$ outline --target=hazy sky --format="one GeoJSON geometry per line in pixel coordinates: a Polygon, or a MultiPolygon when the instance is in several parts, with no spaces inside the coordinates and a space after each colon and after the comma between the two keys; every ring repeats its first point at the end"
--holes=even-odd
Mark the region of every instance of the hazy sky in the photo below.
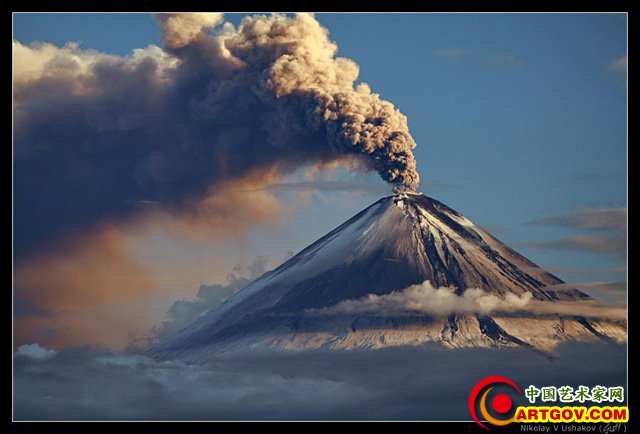
{"type": "MultiPolygon", "coordinates": [[[[360,79],[408,116],[409,128],[417,144],[415,153],[421,178],[420,191],[437,198],[485,228],[535,262],[570,282],[587,282],[594,295],[605,296],[596,282],[616,282],[625,278],[624,235],[624,209],[626,205],[626,96],[626,16],[622,14],[318,14],[317,18],[340,48],[337,55],[353,59],[360,67],[360,79]]],[[[184,244],[161,232],[141,235],[134,248],[152,264],[173,263],[176,273],[185,273],[194,278],[165,281],[161,292],[147,291],[134,301],[143,305],[150,324],[159,319],[174,299],[194,296],[199,284],[220,283],[235,264],[250,264],[257,255],[269,255],[274,267],[289,251],[298,251],[390,190],[375,173],[337,171],[317,175],[315,180],[293,176],[290,181],[307,181],[272,188],[287,206],[287,213],[273,225],[258,224],[242,229],[243,236],[226,241],[234,246],[226,251],[208,247],[216,242],[203,238],[184,244]]],[[[162,46],[159,26],[148,14],[15,14],[13,38],[25,45],[41,40],[61,46],[70,41],[80,42],[82,47],[121,56],[152,44],[162,46]]],[[[66,323],[47,324],[44,312],[30,330],[63,329],[66,323]]],[[[237,24],[242,16],[226,15],[227,20],[237,24]]],[[[29,305],[24,311],[36,312],[39,307],[29,305]]],[[[218,241],[229,234],[217,233],[218,241]]]]}

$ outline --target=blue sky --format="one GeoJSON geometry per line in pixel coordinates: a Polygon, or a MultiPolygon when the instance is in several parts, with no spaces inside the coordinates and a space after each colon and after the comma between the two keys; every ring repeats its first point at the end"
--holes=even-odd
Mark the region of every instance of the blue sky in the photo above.
{"type": "MultiPolygon", "coordinates": [[[[494,232],[496,236],[542,266],[561,270],[556,273],[567,281],[620,280],[625,274],[610,269],[624,266],[624,259],[618,254],[559,249],[551,246],[533,246],[565,237],[595,234],[579,227],[533,224],[527,221],[569,214],[579,208],[613,208],[626,206],[626,71],[610,66],[626,54],[626,16],[622,14],[318,14],[318,18],[339,46],[339,55],[353,59],[360,65],[360,78],[408,116],[410,129],[418,145],[415,152],[422,178],[421,191],[440,200],[494,232]],[[569,269],[603,270],[589,273],[573,272],[569,269]]],[[[160,43],[160,31],[148,14],[15,14],[14,19],[14,38],[21,42],[45,41],[60,45],[68,41],[80,41],[83,47],[126,56],[132,49],[160,43]]],[[[324,191],[313,192],[310,206],[300,207],[284,227],[266,232],[257,228],[242,254],[247,262],[256,254],[281,254],[304,247],[382,195],[379,189],[347,193],[324,191]]],[[[376,175],[343,174],[374,186],[382,183],[376,175]]],[[[226,18],[236,24],[241,17],[233,14],[226,18]]]]}

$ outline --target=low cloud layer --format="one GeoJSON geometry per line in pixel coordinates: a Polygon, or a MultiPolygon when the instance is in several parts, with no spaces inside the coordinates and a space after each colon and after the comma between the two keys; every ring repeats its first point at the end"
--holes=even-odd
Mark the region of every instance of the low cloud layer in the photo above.
{"type": "Polygon", "coordinates": [[[522,309],[532,300],[532,294],[527,292],[520,296],[510,293],[502,297],[491,294],[477,288],[469,288],[460,295],[456,295],[454,288],[445,287],[441,288],[434,288],[429,280],[420,284],[411,286],[401,291],[395,291],[389,294],[381,295],[371,294],[362,298],[343,301],[331,307],[317,310],[309,310],[310,315],[327,315],[360,314],[374,313],[380,315],[396,315],[411,312],[417,312],[440,316],[446,316],[451,313],[473,313],[486,314],[496,311],[510,311],[522,309]]]}
{"type": "Polygon", "coordinates": [[[535,301],[528,307],[527,311],[537,314],[553,314],[569,316],[581,316],[603,320],[626,321],[628,312],[626,302],[604,303],[597,300],[582,300],[584,301],[562,302],[549,302],[535,301]]]}
{"type": "MultiPolygon", "coordinates": [[[[140,355],[131,355],[87,348],[66,349],[45,360],[18,353],[14,360],[14,418],[18,420],[470,420],[467,407],[468,394],[476,382],[489,375],[502,375],[514,380],[522,389],[530,385],[583,385],[626,386],[626,346],[569,344],[560,346],[553,361],[525,349],[486,349],[392,348],[379,350],[284,352],[271,351],[230,355],[214,359],[207,365],[191,366],[169,361],[159,362],[140,355]]],[[[523,398],[514,397],[517,405],[523,398]]]]}
{"type": "MultiPolygon", "coordinates": [[[[404,290],[382,295],[371,294],[363,298],[346,300],[328,308],[307,310],[307,314],[313,316],[353,315],[370,314],[389,316],[416,313],[422,313],[437,317],[445,317],[451,313],[470,314],[489,314],[498,312],[525,312],[535,314],[579,315],[602,319],[625,320],[627,311],[625,305],[616,304],[612,305],[595,300],[562,302],[557,301],[549,302],[534,300],[528,291],[519,296],[510,292],[502,296],[494,295],[477,288],[469,288],[460,295],[455,294],[455,288],[444,287],[435,289],[428,280],[420,284],[410,286],[404,290]]],[[[556,286],[548,290],[561,290],[563,286],[556,286]]],[[[567,285],[566,290],[576,286],[567,285]]]]}

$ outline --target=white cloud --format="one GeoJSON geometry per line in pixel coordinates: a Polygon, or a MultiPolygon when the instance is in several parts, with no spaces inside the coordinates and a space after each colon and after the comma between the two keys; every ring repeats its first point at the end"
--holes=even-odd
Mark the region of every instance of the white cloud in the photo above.
{"type": "MultiPolygon", "coordinates": [[[[626,319],[626,305],[604,303],[596,300],[572,301],[563,302],[535,300],[529,292],[518,295],[509,292],[503,296],[494,295],[477,288],[469,288],[460,295],[456,295],[455,288],[448,287],[434,288],[428,280],[420,284],[410,286],[403,290],[383,295],[371,294],[362,298],[346,300],[327,308],[307,310],[307,315],[315,316],[351,315],[355,314],[398,315],[414,312],[443,317],[452,313],[467,314],[490,314],[496,312],[524,312],[532,314],[579,315],[594,318],[620,320],[626,319]]],[[[551,291],[577,287],[571,283],[546,288],[551,291]]]]}
{"type": "Polygon", "coordinates": [[[135,48],[128,56],[120,57],[102,53],[92,49],[82,49],[77,42],[69,42],[60,47],[44,42],[37,42],[27,46],[14,39],[13,44],[13,77],[16,85],[24,85],[47,77],[59,80],[64,79],[68,80],[75,86],[74,90],[80,92],[88,92],[87,86],[80,86],[82,81],[73,79],[92,74],[92,70],[98,64],[120,64],[124,70],[132,71],[137,66],[146,61],[153,61],[157,69],[157,77],[159,82],[164,82],[167,78],[166,74],[178,65],[178,59],[172,56],[158,46],[152,44],[144,48],[135,48]]]}
{"type": "Polygon", "coordinates": [[[608,69],[612,71],[617,72],[626,73],[628,68],[628,60],[626,55],[617,59],[611,63],[609,65],[608,69]]]}
{"type": "Polygon", "coordinates": [[[18,349],[16,353],[18,356],[22,356],[36,361],[43,361],[48,360],[55,356],[57,352],[43,347],[36,343],[28,344],[21,345],[18,349]]]}
{"type": "Polygon", "coordinates": [[[410,286],[401,291],[395,291],[389,294],[381,295],[371,294],[362,298],[343,301],[331,307],[317,310],[309,310],[310,315],[327,315],[365,313],[374,313],[382,315],[391,315],[409,312],[418,312],[441,316],[445,316],[451,313],[475,313],[486,314],[496,311],[511,311],[523,309],[532,299],[532,293],[526,292],[519,296],[510,292],[503,296],[497,296],[477,288],[469,288],[460,295],[456,295],[455,288],[448,287],[434,288],[429,280],[419,284],[410,286]]]}

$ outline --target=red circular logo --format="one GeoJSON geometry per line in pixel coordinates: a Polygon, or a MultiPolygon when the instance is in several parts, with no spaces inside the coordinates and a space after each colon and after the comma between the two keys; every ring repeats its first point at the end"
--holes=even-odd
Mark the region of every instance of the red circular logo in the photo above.
{"type": "MultiPolygon", "coordinates": [[[[480,413],[486,421],[495,426],[504,426],[514,421],[514,416],[506,419],[499,419],[491,415],[487,408],[487,397],[493,388],[498,384],[505,384],[511,387],[521,394],[519,387],[511,380],[505,377],[499,376],[490,376],[478,382],[473,388],[469,396],[468,405],[471,416],[476,423],[486,429],[491,429],[480,421],[476,412],[476,400],[481,393],[479,404],[480,413]]],[[[494,396],[491,400],[491,406],[496,413],[503,415],[507,414],[513,407],[513,401],[506,393],[501,393],[494,396]]]]}

